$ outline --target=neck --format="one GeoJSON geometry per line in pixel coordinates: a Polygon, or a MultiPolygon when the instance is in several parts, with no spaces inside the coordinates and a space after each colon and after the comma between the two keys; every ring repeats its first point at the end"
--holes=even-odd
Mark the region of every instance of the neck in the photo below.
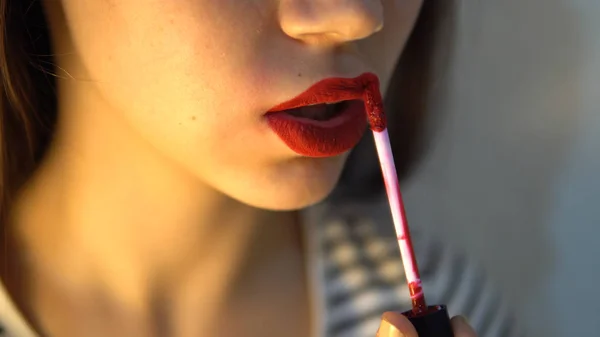
{"type": "MultiPolygon", "coordinates": [[[[34,274],[64,290],[66,298],[77,308],[86,307],[89,301],[109,303],[105,307],[123,308],[124,317],[141,317],[156,316],[157,302],[186,311],[193,308],[200,317],[214,318],[237,299],[244,298],[263,280],[285,266],[297,277],[302,277],[302,261],[298,227],[293,212],[273,212],[257,209],[238,202],[212,189],[160,154],[128,128],[127,124],[113,114],[76,106],[67,106],[61,113],[70,123],[60,122],[55,140],[44,163],[18,200],[15,215],[16,230],[34,274]]],[[[39,307],[56,305],[56,298],[40,296],[39,307]]],[[[153,321],[171,320],[174,325],[178,319],[162,317],[153,321]]],[[[209,326],[200,328],[206,333],[209,326]]]]}

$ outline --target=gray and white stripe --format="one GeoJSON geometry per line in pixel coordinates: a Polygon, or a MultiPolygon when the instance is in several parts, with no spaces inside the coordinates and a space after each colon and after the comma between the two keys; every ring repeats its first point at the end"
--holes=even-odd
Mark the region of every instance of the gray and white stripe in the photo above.
{"type": "MultiPolygon", "coordinates": [[[[374,336],[380,322],[380,316],[385,311],[404,311],[410,309],[411,304],[395,238],[393,233],[382,234],[379,229],[386,224],[376,223],[375,219],[385,220],[387,216],[380,214],[385,208],[375,207],[375,216],[370,217],[364,206],[345,212],[331,212],[324,225],[323,243],[325,256],[326,299],[328,314],[328,337],[357,337],[374,336]]],[[[485,277],[482,271],[471,261],[451,247],[443,244],[431,236],[413,229],[412,237],[421,271],[423,285],[429,301],[448,305],[451,315],[462,314],[468,317],[471,323],[478,332],[480,337],[518,337],[522,336],[509,309],[485,277]]]]}

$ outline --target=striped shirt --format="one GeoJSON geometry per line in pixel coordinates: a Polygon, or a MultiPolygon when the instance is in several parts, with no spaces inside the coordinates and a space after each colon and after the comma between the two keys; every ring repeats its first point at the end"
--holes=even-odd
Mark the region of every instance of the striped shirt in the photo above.
{"type": "MultiPolygon", "coordinates": [[[[332,337],[364,337],[375,336],[383,311],[404,311],[410,309],[411,303],[386,201],[381,199],[376,202],[358,205],[333,206],[325,203],[307,210],[305,219],[308,237],[313,295],[319,303],[315,318],[319,321],[318,331],[314,332],[315,336],[332,337]]],[[[429,233],[425,233],[418,227],[414,227],[411,233],[420,268],[423,285],[428,301],[437,304],[447,304],[451,315],[460,314],[466,315],[481,337],[524,337],[520,331],[510,309],[472,261],[429,233]]],[[[22,317],[17,313],[0,283],[0,337],[36,337],[22,317]]]]}

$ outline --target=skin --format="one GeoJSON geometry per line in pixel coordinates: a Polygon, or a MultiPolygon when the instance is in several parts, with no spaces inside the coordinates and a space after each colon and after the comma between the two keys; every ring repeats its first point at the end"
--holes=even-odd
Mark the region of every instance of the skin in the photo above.
{"type": "MultiPolygon", "coordinates": [[[[399,313],[395,312],[387,312],[382,315],[382,319],[376,337],[418,337],[417,332],[408,319],[399,313]]],[[[453,331],[455,337],[476,337],[476,333],[465,318],[461,316],[456,316],[451,319],[451,324],[453,331]]]]}
{"type": "Polygon", "coordinates": [[[48,155],[15,203],[12,227],[17,255],[24,257],[18,277],[30,286],[25,290],[9,289],[33,326],[49,336],[290,336],[309,336],[311,324],[300,223],[296,210],[321,201],[334,188],[346,157],[316,159],[300,157],[284,145],[267,126],[262,114],[274,105],[292,98],[320,79],[335,76],[353,77],[370,70],[376,73],[385,87],[418,13],[422,0],[129,0],[45,0],[58,70],[59,123],[48,155]],[[256,317],[270,317],[267,325],[256,317]]]}

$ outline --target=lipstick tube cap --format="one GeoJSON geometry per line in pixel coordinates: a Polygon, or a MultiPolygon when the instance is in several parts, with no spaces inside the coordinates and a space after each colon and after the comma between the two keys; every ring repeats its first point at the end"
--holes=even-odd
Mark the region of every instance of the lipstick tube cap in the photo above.
{"type": "Polygon", "coordinates": [[[411,310],[401,313],[407,317],[414,326],[417,332],[419,337],[454,337],[453,330],[450,322],[450,318],[447,309],[446,305],[435,305],[431,306],[428,306],[428,310],[422,314],[416,314],[411,310]]]}

